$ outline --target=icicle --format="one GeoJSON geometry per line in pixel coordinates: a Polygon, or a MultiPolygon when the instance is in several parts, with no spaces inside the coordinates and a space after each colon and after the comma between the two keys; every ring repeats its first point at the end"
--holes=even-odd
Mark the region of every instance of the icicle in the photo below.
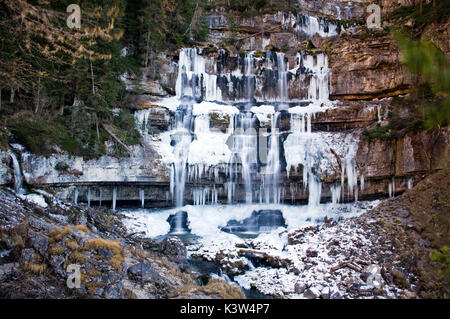
{"type": "Polygon", "coordinates": [[[142,187],[139,191],[141,204],[141,208],[144,208],[145,206],[145,192],[143,188],[142,187]]]}
{"type": "Polygon", "coordinates": [[[79,193],[78,188],[75,188],[74,196],[74,200],[73,201],[75,205],[78,205],[78,199],[79,193]]]}
{"type": "Polygon", "coordinates": [[[335,186],[331,186],[332,201],[333,204],[337,204],[340,203],[341,195],[341,185],[333,185],[335,186]]]}
{"type": "Polygon", "coordinates": [[[91,189],[92,188],[88,187],[88,190],[87,199],[88,202],[87,205],[89,209],[91,205],[91,189]]]}
{"type": "Polygon", "coordinates": [[[116,206],[117,192],[117,188],[115,185],[113,188],[112,206],[112,210],[114,211],[116,210],[116,206]]]}
{"type": "Polygon", "coordinates": [[[407,183],[407,187],[408,189],[412,189],[414,185],[414,178],[412,177],[408,179],[407,183]]]}

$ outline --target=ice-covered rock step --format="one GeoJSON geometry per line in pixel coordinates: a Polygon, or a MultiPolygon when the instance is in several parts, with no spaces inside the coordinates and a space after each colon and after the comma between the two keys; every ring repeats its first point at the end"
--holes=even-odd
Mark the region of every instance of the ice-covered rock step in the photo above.
{"type": "Polygon", "coordinates": [[[179,234],[190,233],[191,231],[189,227],[188,213],[185,211],[181,211],[169,216],[166,221],[170,224],[170,234],[179,234]]]}
{"type": "Polygon", "coordinates": [[[248,218],[244,219],[243,221],[231,220],[227,223],[227,226],[221,228],[222,231],[229,233],[257,233],[270,231],[279,227],[287,227],[281,211],[279,210],[261,210],[259,211],[253,211],[252,215],[248,218]]]}

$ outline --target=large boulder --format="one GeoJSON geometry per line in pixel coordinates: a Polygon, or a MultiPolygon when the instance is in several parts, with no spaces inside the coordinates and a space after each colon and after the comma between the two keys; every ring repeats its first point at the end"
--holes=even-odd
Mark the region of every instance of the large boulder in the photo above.
{"type": "Polygon", "coordinates": [[[283,217],[282,212],[278,210],[262,210],[258,211],[253,211],[252,215],[248,218],[241,221],[232,220],[227,223],[227,226],[221,228],[222,231],[231,233],[240,232],[244,233],[247,232],[253,232],[253,233],[269,231],[275,229],[279,227],[286,227],[285,221],[283,217]]]}

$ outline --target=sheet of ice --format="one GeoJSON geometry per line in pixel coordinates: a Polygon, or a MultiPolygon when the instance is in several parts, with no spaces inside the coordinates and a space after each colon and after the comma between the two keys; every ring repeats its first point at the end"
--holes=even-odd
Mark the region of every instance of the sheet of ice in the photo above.
{"type": "Polygon", "coordinates": [[[250,109],[251,112],[256,115],[256,116],[260,122],[265,123],[270,123],[271,118],[274,113],[275,113],[275,109],[273,105],[263,105],[259,106],[255,106],[250,109]]]}
{"type": "Polygon", "coordinates": [[[216,236],[225,236],[230,235],[220,231],[219,227],[226,226],[228,221],[233,220],[241,221],[251,216],[253,211],[266,210],[280,210],[282,213],[287,225],[287,230],[297,229],[306,225],[314,224],[321,220],[326,216],[330,218],[336,217],[350,218],[358,215],[379,202],[363,202],[358,205],[352,204],[343,204],[339,205],[327,204],[322,204],[316,207],[312,208],[308,206],[297,206],[270,204],[234,205],[187,206],[175,208],[158,210],[137,209],[120,211],[127,217],[123,220],[129,232],[144,231],[147,236],[154,237],[165,234],[171,229],[166,219],[171,215],[181,211],[186,211],[188,215],[189,226],[193,234],[204,237],[210,238],[216,236]]]}
{"type": "Polygon", "coordinates": [[[201,103],[197,103],[193,105],[193,110],[192,114],[195,116],[209,114],[214,113],[218,113],[224,115],[230,115],[230,116],[234,115],[239,114],[239,109],[231,105],[214,103],[215,102],[203,101],[201,103]]]}
{"type": "Polygon", "coordinates": [[[171,97],[164,98],[154,102],[151,102],[155,105],[167,108],[168,109],[173,112],[175,112],[179,106],[180,106],[181,102],[179,98],[175,96],[171,96],[171,97]]]}

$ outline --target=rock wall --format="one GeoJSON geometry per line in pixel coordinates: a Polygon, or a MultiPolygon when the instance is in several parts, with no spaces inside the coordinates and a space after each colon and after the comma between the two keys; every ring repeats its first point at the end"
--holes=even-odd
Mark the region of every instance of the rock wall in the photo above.
{"type": "MultiPolygon", "coordinates": [[[[246,18],[235,15],[232,28],[228,14],[219,8],[211,12],[208,18],[211,32],[209,44],[200,44],[209,74],[218,78],[225,73],[240,74],[241,80],[218,81],[218,87],[224,92],[222,100],[237,101],[249,93],[244,90],[232,93],[227,89],[231,83],[235,87],[245,87],[246,58],[251,50],[256,58],[251,70],[257,76],[256,92],[251,92],[256,99],[277,96],[278,83],[271,80],[271,74],[279,78],[279,57],[275,53],[268,57],[266,51],[284,52],[286,69],[292,71],[286,76],[287,92],[289,100],[304,99],[310,79],[301,62],[305,52],[315,58],[325,52],[328,57],[330,97],[335,100],[333,107],[315,114],[311,121],[313,131],[335,137],[360,134],[365,129],[385,124],[393,96],[408,93],[411,80],[401,65],[399,51],[393,39],[387,34],[367,35],[361,26],[369,0],[351,1],[328,0],[306,1],[301,0],[297,2],[302,10],[299,14],[281,12],[246,18]],[[354,20],[338,28],[335,19],[354,20]],[[240,39],[239,45],[231,45],[226,41],[231,38],[240,39]],[[268,60],[270,65],[271,73],[266,73],[268,60]]],[[[21,164],[26,184],[33,186],[51,186],[62,198],[87,202],[112,202],[115,187],[117,200],[140,203],[143,195],[146,205],[163,206],[171,204],[168,197],[170,178],[169,160],[164,146],[171,137],[168,131],[174,123],[174,109],[158,105],[158,99],[175,95],[181,52],[164,52],[159,55],[156,62],[158,73],[156,78],[151,70],[145,70],[141,83],[143,90],[131,107],[137,110],[148,110],[137,116],[137,123],[146,127],[145,137],[128,158],[115,158],[109,155],[92,161],[59,153],[45,159],[24,152],[21,157],[21,164]],[[68,169],[57,170],[58,162],[67,165],[68,169]]],[[[449,130],[437,137],[424,133],[409,134],[396,140],[366,139],[360,137],[356,148],[357,185],[360,189],[359,198],[373,198],[403,191],[420,179],[426,173],[443,167],[442,159],[449,151],[449,130]]],[[[341,140],[329,147],[339,156],[327,158],[327,173],[321,176],[323,184],[322,200],[332,200],[333,187],[340,183],[342,165],[338,145],[341,140]]],[[[282,162],[281,177],[285,202],[306,202],[308,193],[292,191],[303,184],[301,173],[286,174],[286,161],[282,162]]],[[[447,22],[443,25],[431,25],[424,31],[447,53],[445,37],[447,22]]],[[[4,152],[0,153],[0,184],[12,184],[9,156],[4,152]]],[[[210,117],[210,127],[225,132],[230,123],[230,118],[210,117]]],[[[391,11],[400,6],[412,4],[407,0],[387,1],[381,3],[384,12],[391,11]]],[[[289,132],[291,123],[285,113],[281,113],[277,124],[281,131],[289,132]]],[[[186,202],[194,201],[193,191],[197,185],[186,183],[186,202]]],[[[226,189],[217,189],[217,196],[223,199],[227,198],[226,189]]],[[[131,92],[138,91],[130,84],[128,88],[131,92]]],[[[262,122],[257,122],[260,127],[268,127],[262,122]]],[[[226,180],[219,175],[220,184],[226,180]]],[[[132,75],[126,77],[131,84],[132,75]]]]}
{"type": "Polygon", "coordinates": [[[407,93],[411,82],[404,68],[400,63],[400,53],[392,38],[388,36],[379,38],[357,39],[350,37],[342,37],[333,43],[330,58],[330,67],[333,74],[331,84],[331,96],[336,99],[371,99],[381,97],[392,96],[407,93]]]}

